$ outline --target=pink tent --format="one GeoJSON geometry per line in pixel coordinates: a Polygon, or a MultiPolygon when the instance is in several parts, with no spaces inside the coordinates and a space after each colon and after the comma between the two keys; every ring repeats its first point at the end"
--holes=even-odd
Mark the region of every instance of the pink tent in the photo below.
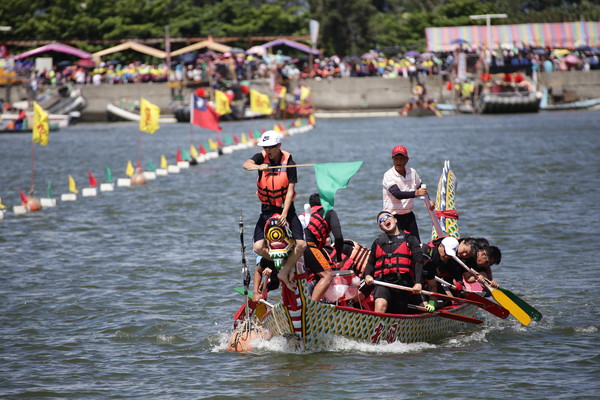
{"type": "Polygon", "coordinates": [[[92,54],[89,53],[71,46],[59,43],[51,43],[25,52],[14,56],[14,59],[18,60],[50,51],[60,52],[76,56],[76,57],[84,59],[92,58],[92,54]]]}

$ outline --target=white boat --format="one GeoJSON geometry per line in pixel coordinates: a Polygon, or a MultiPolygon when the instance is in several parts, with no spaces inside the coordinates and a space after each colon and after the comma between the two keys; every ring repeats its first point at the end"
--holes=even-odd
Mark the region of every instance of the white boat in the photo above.
{"type": "MultiPolygon", "coordinates": [[[[138,103],[136,107],[136,102],[127,103],[120,101],[116,103],[109,103],[106,107],[109,121],[117,121],[121,120],[130,121],[140,121],[139,106],[138,103]]],[[[159,123],[165,124],[174,123],[178,122],[174,116],[163,116],[159,118],[159,123]]]]}

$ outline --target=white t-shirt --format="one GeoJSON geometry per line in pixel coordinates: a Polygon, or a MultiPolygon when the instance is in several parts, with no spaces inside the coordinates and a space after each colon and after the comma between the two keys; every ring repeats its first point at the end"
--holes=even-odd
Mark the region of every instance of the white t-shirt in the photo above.
{"type": "Polygon", "coordinates": [[[414,198],[404,199],[396,199],[389,191],[390,187],[397,185],[401,191],[415,191],[422,184],[419,176],[415,170],[411,168],[406,168],[406,176],[403,176],[396,171],[394,167],[391,167],[384,175],[382,183],[383,189],[383,210],[397,214],[405,214],[411,212],[414,207],[414,198]]]}

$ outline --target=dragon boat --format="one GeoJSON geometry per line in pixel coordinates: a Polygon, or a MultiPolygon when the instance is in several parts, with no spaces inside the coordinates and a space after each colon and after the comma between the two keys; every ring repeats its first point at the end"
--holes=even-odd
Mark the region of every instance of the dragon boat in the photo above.
{"type": "MultiPolygon", "coordinates": [[[[234,351],[247,351],[253,348],[252,341],[259,338],[268,339],[275,336],[284,337],[303,349],[314,347],[326,342],[331,336],[340,336],[359,342],[375,344],[397,342],[407,343],[420,342],[435,342],[457,334],[472,331],[482,320],[478,319],[481,308],[488,310],[495,307],[497,312],[501,307],[477,294],[463,298],[452,297],[450,304],[431,313],[427,312],[404,314],[378,313],[373,311],[372,302],[359,300],[358,289],[370,250],[356,243],[356,251],[349,255],[342,270],[335,272],[335,277],[326,295],[327,301],[312,301],[311,296],[311,282],[301,257],[296,266],[296,290],[291,290],[281,284],[281,300],[273,304],[262,298],[257,304],[251,300],[251,293],[248,288],[249,274],[245,279],[245,289],[237,288],[239,292],[247,295],[247,300],[234,317],[234,331],[230,338],[228,349],[234,351]]],[[[458,230],[454,207],[456,179],[447,161],[438,185],[438,193],[435,212],[444,224],[445,235],[458,236],[458,230]]],[[[276,265],[281,265],[283,259],[293,244],[290,233],[275,224],[266,224],[265,232],[270,254],[276,265]],[[269,232],[269,226],[274,230],[269,232]]],[[[439,233],[434,231],[432,237],[439,233]]],[[[427,197],[425,203],[430,203],[427,197]]]]}

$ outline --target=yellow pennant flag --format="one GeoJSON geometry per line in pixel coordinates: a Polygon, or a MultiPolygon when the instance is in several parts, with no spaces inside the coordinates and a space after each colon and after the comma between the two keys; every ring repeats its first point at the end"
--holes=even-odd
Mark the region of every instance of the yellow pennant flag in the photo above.
{"type": "Polygon", "coordinates": [[[295,126],[299,127],[302,126],[302,120],[301,118],[297,118],[295,124],[295,126]]]}
{"type": "Polygon", "coordinates": [[[244,144],[248,142],[247,138],[245,133],[242,133],[241,138],[241,143],[245,143],[244,144]]]}
{"type": "Polygon", "coordinates": [[[49,138],[49,130],[48,115],[38,103],[34,101],[34,123],[32,128],[33,134],[33,142],[38,142],[43,146],[47,145],[49,138]]]}
{"type": "Polygon", "coordinates": [[[286,97],[287,91],[286,87],[282,87],[282,88],[279,95],[280,98],[279,107],[280,110],[285,110],[287,105],[286,102],[286,97]]]}
{"type": "Polygon", "coordinates": [[[0,209],[6,209],[6,206],[2,204],[2,200],[0,197],[0,209]]]}
{"type": "Polygon", "coordinates": [[[218,144],[213,140],[209,138],[208,141],[209,147],[213,150],[217,150],[218,148],[218,144]]]}
{"type": "Polygon", "coordinates": [[[273,111],[270,102],[269,96],[266,95],[252,89],[250,91],[250,100],[251,110],[265,115],[269,115],[273,113],[273,111]]]}
{"type": "Polygon", "coordinates": [[[126,172],[125,172],[127,176],[132,177],[134,173],[134,168],[131,162],[132,161],[128,161],[127,167],[126,168],[126,172]]]}
{"type": "Polygon", "coordinates": [[[149,132],[147,133],[153,134],[159,127],[160,108],[141,97],[140,108],[140,125],[139,127],[140,131],[149,132]]]}
{"type": "Polygon", "coordinates": [[[308,101],[307,100],[310,94],[310,90],[308,87],[302,86],[300,92],[300,104],[306,104],[304,103],[308,101]]]}
{"type": "Polygon", "coordinates": [[[167,169],[168,167],[168,163],[166,157],[163,155],[161,155],[161,163],[160,165],[162,169],[167,169]]]}
{"type": "Polygon", "coordinates": [[[76,187],[76,183],[74,179],[70,174],[69,177],[69,191],[76,194],[78,193],[78,191],[76,187]]]}
{"type": "Polygon", "coordinates": [[[277,125],[274,125],[272,130],[273,130],[280,133],[281,131],[280,127],[278,126],[280,125],[275,124],[277,125]]]}
{"type": "Polygon", "coordinates": [[[316,121],[314,115],[311,114],[309,117],[309,121],[310,125],[315,125],[316,123],[316,121]]]}
{"type": "Polygon", "coordinates": [[[220,115],[224,115],[232,112],[229,99],[225,93],[219,90],[215,90],[214,93],[215,93],[216,113],[220,115]]]}
{"type": "Polygon", "coordinates": [[[192,145],[190,145],[190,153],[193,158],[198,158],[199,156],[199,154],[195,147],[192,145]]]}

